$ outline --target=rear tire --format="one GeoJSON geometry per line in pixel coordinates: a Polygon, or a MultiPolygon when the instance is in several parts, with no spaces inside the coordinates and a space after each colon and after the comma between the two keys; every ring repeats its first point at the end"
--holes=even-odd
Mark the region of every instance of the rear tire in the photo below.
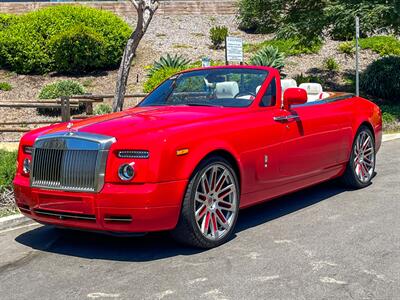
{"type": "Polygon", "coordinates": [[[350,159],[346,168],[345,172],[342,177],[342,181],[347,187],[355,189],[360,189],[370,185],[372,179],[375,173],[376,156],[374,135],[368,127],[363,125],[361,126],[356,135],[353,143],[351,152],[350,159]]]}
{"type": "Polygon", "coordinates": [[[239,210],[240,193],[237,175],[228,161],[221,157],[217,156],[212,156],[202,161],[195,171],[190,180],[183,200],[181,214],[177,226],[171,233],[174,239],[179,242],[193,247],[208,249],[216,247],[224,243],[232,237],[236,223],[239,210]]]}

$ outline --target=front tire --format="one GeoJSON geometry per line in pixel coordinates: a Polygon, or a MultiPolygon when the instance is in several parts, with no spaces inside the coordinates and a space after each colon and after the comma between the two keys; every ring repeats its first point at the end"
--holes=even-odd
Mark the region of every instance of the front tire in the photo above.
{"type": "Polygon", "coordinates": [[[239,210],[240,193],[237,175],[228,161],[221,157],[213,156],[202,161],[195,171],[189,182],[183,201],[181,213],[177,227],[171,232],[174,239],[181,243],[195,247],[208,249],[216,247],[226,242],[233,234],[237,219],[239,210]]]}
{"type": "Polygon", "coordinates": [[[355,139],[353,143],[351,155],[345,172],[342,178],[342,180],[346,186],[355,189],[360,189],[365,187],[369,185],[375,173],[376,156],[374,135],[368,127],[362,126],[358,131],[356,135],[355,139]]]}

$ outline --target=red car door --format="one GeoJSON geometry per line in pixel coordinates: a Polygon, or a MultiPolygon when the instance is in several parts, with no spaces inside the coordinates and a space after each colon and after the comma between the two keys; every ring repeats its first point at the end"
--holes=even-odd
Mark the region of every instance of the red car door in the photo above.
{"type": "Polygon", "coordinates": [[[285,128],[285,159],[281,162],[280,170],[287,180],[292,181],[300,180],[314,175],[316,176],[326,171],[342,162],[346,159],[348,151],[348,141],[351,136],[351,115],[341,101],[331,102],[318,101],[314,103],[293,107],[290,114],[298,117],[282,124],[285,128]]]}
{"type": "Polygon", "coordinates": [[[252,125],[252,133],[245,137],[246,142],[251,144],[250,151],[242,153],[241,157],[242,165],[245,166],[243,181],[243,193],[241,201],[241,206],[247,206],[276,196],[282,193],[282,187],[284,187],[285,177],[280,170],[280,166],[284,157],[285,145],[285,128],[278,122],[274,121],[274,116],[281,112],[276,96],[277,88],[276,83],[276,79],[272,78],[264,95],[258,109],[250,114],[248,123],[252,125]]]}

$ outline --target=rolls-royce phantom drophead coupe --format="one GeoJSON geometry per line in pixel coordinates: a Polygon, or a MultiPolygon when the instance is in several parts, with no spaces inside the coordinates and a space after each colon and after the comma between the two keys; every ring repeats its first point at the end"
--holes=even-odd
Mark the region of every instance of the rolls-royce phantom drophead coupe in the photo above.
{"type": "Polygon", "coordinates": [[[319,84],[311,83],[298,86],[294,80],[281,80],[279,72],[273,68],[248,66],[226,66],[189,70],[175,75],[165,81],[135,107],[124,111],[73,122],[56,124],[29,132],[20,141],[17,172],[14,182],[16,203],[23,214],[41,223],[67,228],[114,233],[144,233],[156,231],[170,231],[178,241],[197,247],[210,248],[218,246],[227,241],[234,232],[239,210],[321,182],[340,177],[345,184],[352,188],[362,188],[369,185],[374,176],[376,156],[381,144],[382,134],[382,117],[380,108],[368,100],[350,94],[324,92],[319,84]]]}

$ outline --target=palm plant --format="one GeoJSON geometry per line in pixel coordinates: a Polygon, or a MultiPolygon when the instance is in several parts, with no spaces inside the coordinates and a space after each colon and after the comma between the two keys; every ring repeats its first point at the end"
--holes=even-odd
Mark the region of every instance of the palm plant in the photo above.
{"type": "Polygon", "coordinates": [[[148,74],[150,76],[151,76],[156,72],[162,69],[172,68],[173,69],[182,69],[188,66],[191,62],[190,60],[181,55],[174,54],[176,55],[172,56],[169,54],[165,55],[167,56],[162,56],[158,61],[154,62],[153,66],[149,69],[148,74]]]}
{"type": "Polygon", "coordinates": [[[285,55],[281,52],[279,52],[279,49],[275,47],[271,46],[268,46],[260,50],[250,59],[250,63],[251,65],[262,66],[267,66],[275,68],[279,70],[280,71],[284,68],[285,64],[285,55]]]}

